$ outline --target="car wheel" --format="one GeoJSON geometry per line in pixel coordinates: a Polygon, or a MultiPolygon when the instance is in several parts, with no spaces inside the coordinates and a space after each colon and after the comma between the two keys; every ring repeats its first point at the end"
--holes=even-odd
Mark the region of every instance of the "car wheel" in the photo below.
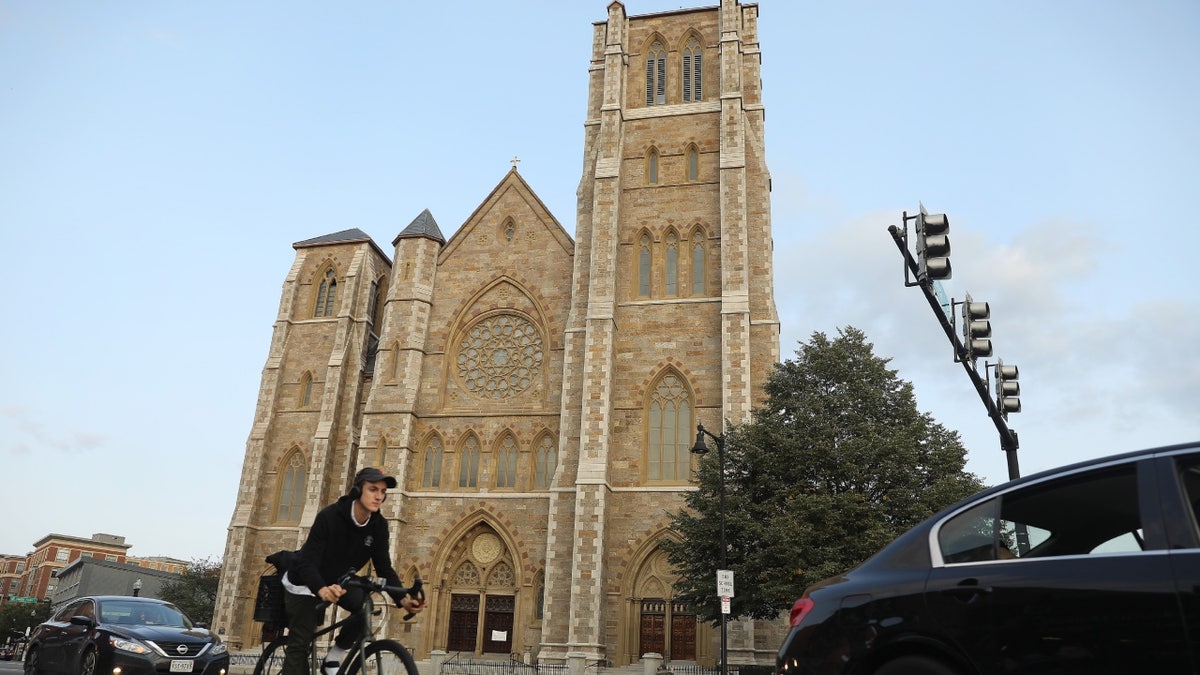
{"type": "Polygon", "coordinates": [[[943,662],[929,657],[913,655],[899,657],[886,663],[874,671],[873,675],[959,675],[958,671],[947,665],[943,662]]]}
{"type": "Polygon", "coordinates": [[[41,671],[39,667],[39,649],[33,649],[26,654],[24,661],[24,671],[25,675],[41,675],[41,671]]]}
{"type": "Polygon", "coordinates": [[[98,657],[97,649],[87,649],[81,658],[80,665],[80,675],[95,675],[98,657]]]}

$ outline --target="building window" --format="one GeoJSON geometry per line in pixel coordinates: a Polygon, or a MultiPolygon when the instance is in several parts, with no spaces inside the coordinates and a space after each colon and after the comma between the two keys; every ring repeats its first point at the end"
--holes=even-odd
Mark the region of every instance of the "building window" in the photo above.
{"type": "Polygon", "coordinates": [[[280,478],[279,498],[276,510],[276,521],[284,523],[294,523],[300,520],[303,507],[306,476],[306,471],[304,458],[298,449],[294,449],[286,459],[280,478]]]}
{"type": "Polygon", "coordinates": [[[693,37],[688,42],[683,51],[682,63],[683,83],[683,101],[688,102],[702,101],[702,59],[701,46],[698,40],[693,37]]]}
{"type": "Polygon", "coordinates": [[[705,269],[706,253],[704,245],[704,232],[698,229],[692,233],[692,239],[694,243],[692,247],[691,272],[691,294],[694,296],[703,296],[705,293],[705,269]]]}
{"type": "Polygon", "coordinates": [[[59,548],[56,550],[56,554],[55,558],[56,562],[67,562],[69,559],[69,550],[64,548],[59,548]]]}
{"type": "Polygon", "coordinates": [[[470,436],[459,452],[459,488],[478,488],[478,473],[480,453],[478,440],[474,436],[470,436]]]}
{"type": "Polygon", "coordinates": [[[658,174],[659,154],[656,148],[650,148],[647,154],[646,163],[646,174],[647,184],[658,184],[658,174]]]}
{"type": "Polygon", "coordinates": [[[698,151],[695,145],[689,145],[686,152],[687,170],[687,180],[693,182],[698,180],[698,151]]]}
{"type": "Polygon", "coordinates": [[[549,489],[556,467],[557,453],[551,438],[548,434],[543,436],[538,443],[535,453],[535,470],[534,485],[535,489],[549,489]]]}
{"type": "Polygon", "coordinates": [[[427,444],[425,449],[422,482],[422,488],[440,488],[440,482],[444,452],[441,440],[435,436],[427,444]]]}
{"type": "Polygon", "coordinates": [[[111,562],[115,562],[118,560],[118,556],[111,554],[106,554],[105,556],[105,560],[111,562]]]}
{"type": "Polygon", "coordinates": [[[373,282],[372,286],[370,304],[368,310],[368,314],[371,321],[371,332],[378,336],[382,334],[383,311],[385,307],[386,291],[386,286],[383,279],[373,282]]]}
{"type": "Polygon", "coordinates": [[[691,478],[690,447],[690,433],[694,426],[690,393],[682,378],[673,372],[669,372],[659,379],[648,400],[647,479],[653,482],[685,482],[691,478]]]}
{"type": "Polygon", "coordinates": [[[300,390],[300,399],[299,403],[301,408],[307,408],[311,406],[313,393],[313,379],[311,373],[307,372],[301,377],[300,390]]]}
{"type": "Polygon", "coordinates": [[[645,298],[650,296],[651,257],[650,244],[650,239],[648,234],[642,233],[638,258],[638,296],[645,298]]]}
{"type": "Polygon", "coordinates": [[[332,316],[334,311],[334,305],[336,294],[337,281],[333,269],[330,267],[325,270],[323,277],[319,285],[314,314],[315,317],[325,317],[332,316]]]}
{"type": "Polygon", "coordinates": [[[541,367],[545,358],[543,338],[539,330],[525,317],[513,314],[496,314],[484,317],[469,327],[459,344],[456,357],[457,373],[465,388],[476,396],[492,400],[515,397],[535,386],[541,374],[541,367]]]}
{"type": "Polygon", "coordinates": [[[678,240],[677,236],[674,232],[670,232],[667,238],[665,256],[665,294],[668,296],[674,296],[678,295],[678,240]]]}
{"type": "Polygon", "coordinates": [[[518,450],[516,439],[510,434],[505,434],[497,449],[496,456],[496,475],[495,484],[497,488],[516,488],[516,477],[518,450]]]}
{"type": "Polygon", "coordinates": [[[655,42],[650,48],[646,61],[646,106],[665,104],[666,79],[665,62],[666,51],[660,42],[655,42]]]}

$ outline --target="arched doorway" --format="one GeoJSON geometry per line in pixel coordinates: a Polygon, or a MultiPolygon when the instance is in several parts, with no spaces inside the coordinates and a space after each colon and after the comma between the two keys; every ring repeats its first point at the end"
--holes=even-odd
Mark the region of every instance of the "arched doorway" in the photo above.
{"type": "Polygon", "coordinates": [[[512,653],[515,621],[517,580],[515,575],[512,556],[500,537],[489,526],[481,524],[470,531],[456,547],[454,561],[449,566],[448,590],[450,598],[446,639],[447,651],[486,654],[490,653],[505,654],[512,653]]]}
{"type": "Polygon", "coordinates": [[[636,654],[659,653],[669,660],[691,661],[696,659],[697,620],[695,610],[686,604],[673,599],[673,584],[676,577],[667,560],[666,552],[656,548],[645,559],[638,571],[634,585],[637,634],[636,639],[637,649],[636,654]]]}

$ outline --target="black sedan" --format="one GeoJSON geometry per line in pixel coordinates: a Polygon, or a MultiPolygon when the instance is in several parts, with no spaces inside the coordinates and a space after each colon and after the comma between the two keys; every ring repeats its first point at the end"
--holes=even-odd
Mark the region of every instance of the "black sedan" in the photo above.
{"type": "Polygon", "coordinates": [[[1090,461],[1022,478],[987,490],[941,512],[901,536],[856,569],[810,587],[791,609],[791,629],[777,655],[777,675],[989,675],[1003,673],[1115,673],[1200,674],[1200,443],[1153,449],[1090,461]]]}
{"type": "Polygon", "coordinates": [[[193,624],[187,616],[172,604],[152,598],[121,596],[99,596],[74,599],[57,611],[52,618],[36,627],[31,633],[25,659],[25,675],[68,673],[72,675],[151,675],[171,673],[189,673],[195,675],[225,675],[229,667],[229,658],[226,647],[218,637],[207,629],[193,624]]]}

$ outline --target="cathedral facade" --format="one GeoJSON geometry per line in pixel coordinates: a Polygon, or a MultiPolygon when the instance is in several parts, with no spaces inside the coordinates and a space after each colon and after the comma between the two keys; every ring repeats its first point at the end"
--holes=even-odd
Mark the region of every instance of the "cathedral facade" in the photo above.
{"type": "MultiPolygon", "coordinates": [[[[416,620],[405,623],[393,610],[386,629],[423,659],[437,652],[509,655],[525,661],[564,662],[570,654],[620,666],[653,652],[677,661],[715,662],[719,633],[673,596],[674,575],[660,546],[685,493],[695,489],[695,458],[690,452],[698,423],[713,431],[748,418],[779,352],[757,29],[758,5],[722,0],[717,6],[629,16],[621,2],[610,3],[606,20],[595,23],[574,239],[513,167],[449,239],[426,210],[394,238],[390,255],[362,232],[350,230],[295,243],[295,261],[286,275],[229,529],[214,626],[235,649],[254,649],[263,629],[253,621],[254,599],[267,554],[302,544],[316,511],[346,492],[357,469],[379,466],[400,481],[381,510],[391,524],[394,567],[407,580],[423,578],[430,605],[416,620]]],[[[737,619],[729,624],[730,663],[771,662],[785,626],[737,619]]]]}

